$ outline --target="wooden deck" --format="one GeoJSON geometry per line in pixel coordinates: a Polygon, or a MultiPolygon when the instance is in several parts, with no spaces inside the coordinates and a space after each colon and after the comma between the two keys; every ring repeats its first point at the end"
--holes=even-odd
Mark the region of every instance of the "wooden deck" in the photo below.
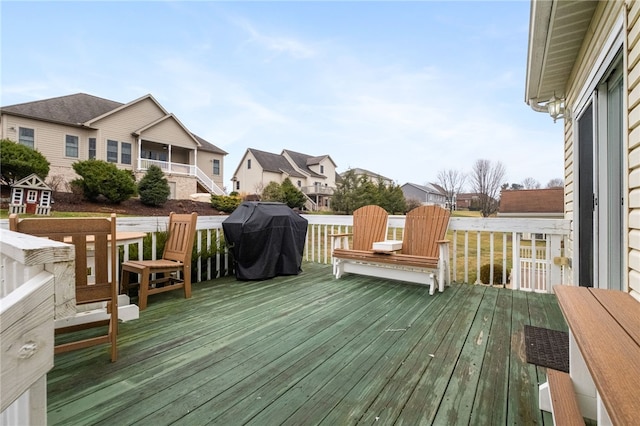
{"type": "Polygon", "coordinates": [[[428,288],[380,279],[350,275],[336,281],[327,265],[303,264],[303,274],[258,282],[242,282],[227,278],[195,284],[192,299],[184,300],[180,291],[155,295],[137,320],[121,324],[119,336],[119,360],[110,364],[106,348],[97,347],[55,356],[55,368],[48,374],[48,417],[50,425],[91,424],[117,425],[136,424],[162,425],[247,424],[399,424],[474,425],[553,424],[549,416],[538,409],[537,385],[545,380],[545,370],[526,363],[523,332],[524,324],[567,330],[554,296],[479,286],[457,284],[429,297],[428,288]]]}

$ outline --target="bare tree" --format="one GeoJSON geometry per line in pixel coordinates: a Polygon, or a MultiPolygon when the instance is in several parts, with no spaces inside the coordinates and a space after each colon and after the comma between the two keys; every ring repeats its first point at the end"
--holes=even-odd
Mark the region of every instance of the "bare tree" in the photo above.
{"type": "Polygon", "coordinates": [[[480,210],[483,217],[487,217],[496,212],[498,208],[498,196],[505,174],[505,169],[502,163],[498,162],[492,164],[490,160],[480,159],[475,162],[470,176],[474,191],[478,194],[480,203],[480,210]]]}
{"type": "Polygon", "coordinates": [[[546,188],[563,188],[564,186],[564,180],[560,178],[556,178],[552,179],[547,183],[546,188]]]}
{"type": "Polygon", "coordinates": [[[457,170],[450,169],[448,170],[443,170],[439,171],[437,176],[439,185],[444,189],[446,199],[450,210],[453,210],[455,203],[455,199],[460,192],[467,178],[466,174],[457,170]]]}
{"type": "Polygon", "coordinates": [[[526,189],[539,189],[541,186],[540,182],[535,179],[531,177],[528,177],[523,180],[522,184],[525,190],[526,189]]]}

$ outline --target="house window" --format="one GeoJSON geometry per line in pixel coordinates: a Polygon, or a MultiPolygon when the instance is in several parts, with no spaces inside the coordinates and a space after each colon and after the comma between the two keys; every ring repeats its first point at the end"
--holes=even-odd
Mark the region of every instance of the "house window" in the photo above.
{"type": "Polygon", "coordinates": [[[50,204],[51,193],[48,191],[43,191],[41,195],[41,197],[39,205],[42,206],[49,206],[50,204]]]}
{"type": "Polygon", "coordinates": [[[298,180],[297,183],[297,185],[300,189],[301,185],[301,180],[298,180]]]}
{"type": "Polygon", "coordinates": [[[118,155],[118,141],[112,140],[107,140],[107,160],[108,162],[117,163],[118,155]]]}
{"type": "Polygon", "coordinates": [[[247,169],[251,169],[251,159],[248,159],[247,162],[247,169]]]}
{"type": "Polygon", "coordinates": [[[213,162],[213,174],[216,175],[220,175],[220,160],[214,159],[213,162]]]}
{"type": "Polygon", "coordinates": [[[88,141],[88,159],[95,159],[96,157],[96,138],[89,138],[88,141]]]}
{"type": "Polygon", "coordinates": [[[320,165],[320,173],[323,174],[324,174],[324,166],[322,165],[320,165]]]}
{"type": "Polygon", "coordinates": [[[124,164],[130,164],[132,163],[131,154],[132,144],[123,142],[121,148],[121,163],[124,164]]]}
{"type": "Polygon", "coordinates": [[[19,127],[19,143],[33,149],[35,148],[34,135],[34,130],[35,129],[19,127]]]}
{"type": "Polygon", "coordinates": [[[23,196],[23,188],[14,188],[13,192],[12,203],[12,204],[16,204],[18,205],[22,204],[23,196]]]}
{"type": "Polygon", "coordinates": [[[68,157],[78,158],[79,147],[78,136],[66,135],[65,140],[65,156],[68,157]]]}
{"type": "Polygon", "coordinates": [[[37,191],[35,190],[28,190],[27,193],[27,202],[30,203],[35,203],[37,200],[37,191]]]}
{"type": "Polygon", "coordinates": [[[240,181],[236,181],[236,190],[239,191],[240,189],[240,181]]]}

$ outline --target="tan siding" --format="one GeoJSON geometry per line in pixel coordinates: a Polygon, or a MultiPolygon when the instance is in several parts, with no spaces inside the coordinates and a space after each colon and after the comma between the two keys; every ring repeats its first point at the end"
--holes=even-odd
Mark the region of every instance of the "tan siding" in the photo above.
{"type": "Polygon", "coordinates": [[[629,134],[629,148],[630,150],[636,148],[639,144],[640,146],[640,127],[636,127],[636,128],[632,130],[629,134]]]}
{"type": "Polygon", "coordinates": [[[640,186],[640,169],[635,169],[629,172],[629,187],[630,189],[635,188],[639,188],[640,186]]]}
{"type": "Polygon", "coordinates": [[[631,270],[629,274],[629,287],[631,295],[635,297],[636,299],[640,300],[640,275],[637,271],[631,270]]]}
{"type": "Polygon", "coordinates": [[[5,116],[8,123],[16,128],[15,134],[9,138],[16,141],[18,140],[18,128],[21,127],[34,129],[34,148],[46,157],[50,163],[60,167],[70,168],[74,162],[88,159],[88,136],[95,136],[95,131],[78,128],[29,119],[9,116],[5,116]],[[78,158],[65,156],[65,135],[73,135],[79,138],[78,158]]]}
{"type": "Polygon", "coordinates": [[[213,180],[215,184],[222,188],[224,187],[223,177],[224,175],[223,165],[224,157],[223,155],[202,151],[198,151],[197,158],[197,164],[198,168],[204,172],[207,176],[213,180]],[[216,159],[220,161],[220,175],[213,175],[213,160],[216,159]]]}
{"type": "Polygon", "coordinates": [[[94,126],[99,127],[108,131],[116,133],[118,129],[122,129],[118,137],[129,135],[134,131],[138,130],[159,119],[166,115],[161,108],[150,99],[146,99],[126,107],[95,122],[94,126]]]}
{"type": "MultiPolygon", "coordinates": [[[[277,175],[273,173],[263,172],[262,168],[250,151],[247,151],[242,159],[235,176],[236,180],[240,182],[240,189],[237,191],[246,194],[250,194],[261,193],[265,186],[272,180],[280,183],[281,178],[277,175]],[[247,161],[251,159],[251,169],[247,169],[247,161]]],[[[237,190],[234,183],[233,191],[237,190]]]]}
{"type": "Polygon", "coordinates": [[[132,135],[133,132],[157,120],[165,115],[161,108],[150,99],[146,99],[129,106],[128,106],[93,123],[93,125],[100,128],[100,135],[98,143],[98,159],[106,160],[107,140],[116,140],[119,142],[118,153],[118,166],[127,169],[132,169],[135,164],[135,159],[139,157],[137,138],[132,135]],[[124,165],[120,164],[121,146],[122,142],[132,143],[132,165],[124,165]]]}
{"type": "Polygon", "coordinates": [[[172,118],[168,118],[146,130],[142,134],[143,139],[166,144],[192,149],[196,148],[197,144],[191,136],[172,118]]]}
{"type": "Polygon", "coordinates": [[[627,80],[628,94],[627,103],[629,108],[628,115],[628,145],[629,149],[628,160],[628,180],[629,202],[628,241],[629,249],[628,262],[629,272],[628,276],[629,284],[629,289],[632,293],[640,291],[640,167],[640,83],[640,44],[640,22],[638,18],[640,14],[640,4],[633,2],[629,8],[627,18],[628,27],[627,32],[627,80]]]}
{"type": "Polygon", "coordinates": [[[629,2],[630,4],[628,7],[628,24],[630,27],[635,25],[637,20],[640,16],[640,3],[639,3],[634,0],[629,2]]]}
{"type": "Polygon", "coordinates": [[[640,250],[640,230],[631,230],[629,234],[629,247],[633,249],[640,250]]]}

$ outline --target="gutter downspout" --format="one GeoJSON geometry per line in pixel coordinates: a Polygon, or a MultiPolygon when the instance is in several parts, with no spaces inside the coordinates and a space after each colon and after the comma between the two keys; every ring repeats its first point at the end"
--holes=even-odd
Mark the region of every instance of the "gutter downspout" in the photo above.
{"type": "Polygon", "coordinates": [[[538,112],[549,113],[549,110],[546,104],[542,105],[539,103],[537,99],[529,99],[527,103],[534,111],[538,112]]]}

